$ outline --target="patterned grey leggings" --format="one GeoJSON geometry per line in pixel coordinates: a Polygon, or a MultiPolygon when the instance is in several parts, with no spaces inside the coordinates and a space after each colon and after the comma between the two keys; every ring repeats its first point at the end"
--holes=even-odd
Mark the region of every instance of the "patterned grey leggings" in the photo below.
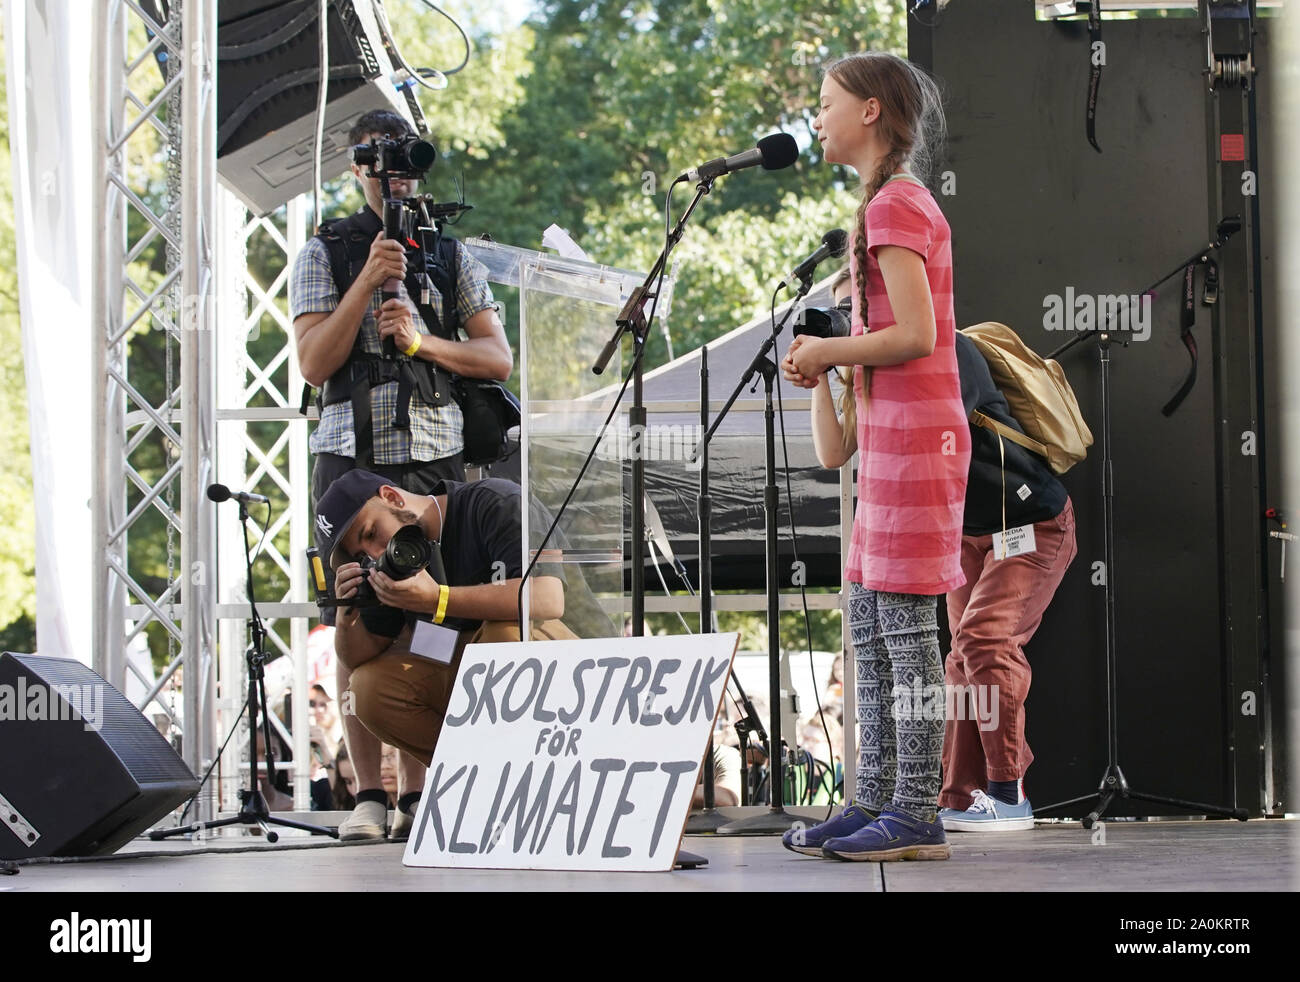
{"type": "Polygon", "coordinates": [[[874,812],[886,807],[928,822],[936,821],[945,707],[943,670],[938,646],[937,597],[872,591],[857,583],[850,583],[849,618],[856,668],[856,716],[859,742],[855,801],[874,812]]]}

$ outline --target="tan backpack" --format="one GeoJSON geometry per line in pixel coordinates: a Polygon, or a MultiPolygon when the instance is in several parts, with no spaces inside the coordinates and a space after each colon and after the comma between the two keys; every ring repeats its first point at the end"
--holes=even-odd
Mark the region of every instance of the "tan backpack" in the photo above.
{"type": "Polygon", "coordinates": [[[1076,398],[1058,362],[1041,357],[1025,345],[1012,329],[1000,323],[985,322],[962,330],[974,343],[987,362],[994,382],[1007,400],[1011,414],[1024,430],[1022,434],[976,410],[971,413],[970,421],[1044,457],[1055,474],[1062,474],[1086,457],[1087,448],[1093,444],[1093,437],[1079,409],[1076,398]]]}

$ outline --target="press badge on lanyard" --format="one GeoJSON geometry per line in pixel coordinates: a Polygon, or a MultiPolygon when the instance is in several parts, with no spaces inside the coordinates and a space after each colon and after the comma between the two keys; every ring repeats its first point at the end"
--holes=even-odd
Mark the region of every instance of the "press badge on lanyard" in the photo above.
{"type": "Polygon", "coordinates": [[[1002,532],[994,532],[993,537],[993,547],[995,559],[1003,559],[1014,556],[1036,552],[1034,529],[1032,523],[1002,532]]]}
{"type": "MultiPolygon", "coordinates": [[[[1002,501],[1003,531],[993,533],[993,547],[995,560],[1000,560],[1019,555],[1036,552],[1036,545],[1033,525],[1029,524],[1006,530],[1006,490],[1005,449],[1002,437],[999,432],[998,437],[1002,469],[1003,491],[1002,501]]],[[[1031,495],[1027,485],[1022,484],[1016,493],[1023,502],[1031,495]]]]}
{"type": "Polygon", "coordinates": [[[415,623],[409,649],[411,654],[447,664],[452,662],[458,637],[458,632],[450,628],[420,620],[415,623]]]}

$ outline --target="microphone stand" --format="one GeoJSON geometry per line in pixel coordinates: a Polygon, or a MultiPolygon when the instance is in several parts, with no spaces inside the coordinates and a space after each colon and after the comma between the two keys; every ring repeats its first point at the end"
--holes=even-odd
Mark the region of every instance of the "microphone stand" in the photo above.
{"type": "Polygon", "coordinates": [[[779,499],[776,481],[773,388],[778,367],[771,354],[781,331],[798,305],[811,289],[811,275],[800,278],[800,287],[783,317],[763,343],[741,380],[705,435],[705,442],[711,438],[741,393],[751,382],[756,374],[761,374],[764,387],[765,485],[764,489],[765,545],[769,679],[770,739],[766,741],[769,761],[769,808],[768,813],[730,822],[717,830],[719,835],[778,834],[791,828],[798,819],[785,811],[783,775],[784,749],[781,734],[781,715],[779,603],[780,596],[777,569],[779,555],[777,534],[779,499]]]}
{"type": "MultiPolygon", "coordinates": [[[[695,196],[668,235],[663,249],[642,285],[633,291],[616,320],[616,329],[592,367],[593,374],[602,375],[625,332],[630,332],[634,338],[633,403],[628,414],[633,447],[643,447],[646,421],[643,386],[643,353],[650,327],[645,318],[644,307],[647,300],[657,299],[652,291],[656,280],[661,276],[671,252],[679,242],[689,218],[703,197],[710,193],[717,175],[703,177],[697,185],[695,196]],[[634,436],[639,433],[643,439],[637,441],[634,436]]],[[[645,483],[644,454],[640,452],[633,454],[631,465],[631,554],[632,636],[643,636],[645,607],[645,522],[644,503],[645,483]]]]}
{"type": "MultiPolygon", "coordinates": [[[[592,367],[593,374],[602,375],[625,333],[631,332],[634,341],[633,364],[633,404],[629,413],[631,432],[642,434],[642,440],[633,442],[634,446],[643,447],[646,421],[643,386],[643,354],[650,327],[644,311],[646,301],[658,297],[653,291],[667,264],[667,260],[683,234],[686,223],[703,197],[710,193],[717,175],[702,177],[697,186],[695,196],[666,238],[665,245],[642,285],[633,291],[616,320],[615,330],[592,367]]],[[[632,460],[631,569],[632,635],[644,636],[645,569],[645,477],[643,453],[635,453],[632,460]]],[[[707,864],[707,859],[678,848],[675,866],[689,869],[707,864]]],[[[555,517],[553,527],[558,525],[562,507],[555,517]]]]}
{"type": "MultiPolygon", "coordinates": [[[[1103,509],[1105,580],[1105,644],[1107,700],[1107,766],[1096,792],[1034,809],[1037,815],[1096,800],[1098,805],[1082,819],[1083,828],[1090,829],[1104,815],[1116,798],[1131,799],[1189,810],[1194,814],[1221,815],[1246,821],[1249,815],[1245,810],[1138,792],[1131,789],[1119,765],[1117,744],[1118,732],[1116,609],[1114,528],[1114,489],[1111,438],[1111,408],[1109,379],[1111,331],[1096,332],[1101,378],[1102,425],[1101,433],[1103,488],[1103,509]]],[[[1210,251],[1220,248],[1231,234],[1239,229],[1241,221],[1228,218],[1218,224],[1215,239],[1144,290],[1139,296],[1148,294],[1190,265],[1204,265],[1210,251]]],[[[1049,354],[1048,358],[1055,359],[1084,340],[1089,332],[1079,334],[1049,354]]]]}
{"type": "MultiPolygon", "coordinates": [[[[701,351],[700,411],[701,427],[705,432],[697,451],[700,468],[698,507],[699,535],[700,633],[716,632],[712,602],[711,543],[711,495],[709,489],[708,439],[709,418],[707,345],[701,351]]],[[[703,772],[703,809],[688,816],[685,832],[692,834],[716,832],[731,821],[715,808],[714,739],[711,731],[703,772]]],[[[733,669],[729,676],[736,686],[745,715],[734,724],[739,740],[742,770],[746,777],[741,784],[740,805],[748,806],[751,784],[747,756],[749,732],[756,732],[764,745],[768,739],[758,714],[733,669]]]]}
{"type": "MultiPolygon", "coordinates": [[[[268,659],[265,652],[265,629],[256,606],[251,550],[248,537],[249,516],[246,503],[241,499],[239,503],[239,518],[243,525],[246,553],[246,587],[250,608],[250,643],[245,655],[248,675],[248,691],[246,704],[249,717],[249,786],[239,792],[241,808],[234,816],[210,822],[151,832],[149,837],[155,841],[174,836],[235,825],[255,825],[261,828],[268,843],[278,842],[278,834],[268,826],[275,825],[338,838],[337,829],[271,816],[259,786],[257,741],[259,706],[262,714],[263,737],[267,762],[267,781],[273,785],[274,773],[270,723],[266,700],[263,667],[268,659]]],[[[311,775],[305,770],[296,773],[295,780],[308,780],[311,775]]]]}
{"type": "MultiPolygon", "coordinates": [[[[707,461],[708,457],[708,440],[706,431],[697,450],[701,464],[697,502],[699,529],[698,534],[698,557],[700,584],[699,631],[703,633],[713,633],[711,574],[711,555],[709,544],[711,501],[707,461]]],[[[703,768],[703,810],[689,816],[685,828],[687,833],[703,833],[714,832],[729,821],[715,809],[714,744],[715,725],[711,730],[703,768]]],[[[708,430],[708,354],[706,345],[701,348],[700,381],[700,420],[702,432],[708,430]]],[[[744,751],[742,743],[742,768],[744,764],[744,751]]]]}

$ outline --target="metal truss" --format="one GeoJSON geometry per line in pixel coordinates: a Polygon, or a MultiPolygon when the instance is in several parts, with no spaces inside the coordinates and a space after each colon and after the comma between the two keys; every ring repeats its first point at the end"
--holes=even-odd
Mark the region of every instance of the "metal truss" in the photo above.
{"type": "MultiPolygon", "coordinates": [[[[95,669],[117,688],[126,690],[128,672],[149,690],[142,707],[158,696],[180,737],[183,756],[192,769],[203,774],[212,758],[215,727],[215,598],[211,586],[215,515],[200,494],[211,478],[215,431],[214,404],[215,254],[216,0],[172,0],[168,22],[160,25],[134,0],[97,0],[94,6],[95,190],[94,307],[96,311],[93,515],[95,669]],[[149,677],[147,653],[133,664],[127,654],[152,636],[166,643],[170,663],[156,682],[149,677]],[[134,533],[166,537],[165,573],[156,557],[131,556],[127,540],[134,533]],[[164,384],[135,370],[132,352],[147,349],[164,357],[164,384]],[[165,187],[156,174],[160,161],[166,174],[165,187]],[[183,669],[182,685],[174,686],[176,669],[183,669]]],[[[211,817],[212,795],[198,802],[198,818],[211,817]]]]}
{"type": "MultiPolygon", "coordinates": [[[[316,607],[308,604],[304,552],[309,544],[307,420],[296,412],[301,380],[288,312],[287,287],[292,260],[304,242],[309,211],[304,197],[266,217],[252,219],[234,196],[218,186],[216,171],[216,0],[171,0],[168,21],[160,24],[138,0],[95,0],[95,108],[95,349],[94,668],[119,690],[137,688],[138,709],[163,708],[162,726],[180,743],[185,761],[200,776],[242,714],[246,669],[245,552],[232,504],[223,512],[203,494],[211,482],[260,491],[276,504],[265,535],[253,545],[259,604],[269,630],[269,657],[286,656],[292,665],[293,721],[307,721],[307,631],[316,607]],[[280,268],[267,284],[248,270],[249,251],[257,251],[260,268],[280,268]],[[150,664],[165,645],[166,665],[155,680],[150,664]]],[[[245,727],[232,738],[196,812],[200,821],[235,806],[248,739],[245,727]]],[[[310,761],[307,724],[289,734],[295,761],[310,761]]],[[[296,808],[309,806],[308,780],[296,780],[296,808]]]]}
{"type": "MultiPolygon", "coordinates": [[[[222,250],[218,264],[218,290],[222,312],[217,355],[218,472],[222,481],[259,491],[275,502],[265,535],[254,545],[259,608],[268,627],[269,655],[288,658],[292,666],[292,721],[307,720],[307,619],[317,611],[307,600],[305,551],[310,543],[307,419],[298,413],[298,397],[302,384],[288,311],[288,282],[293,259],[306,240],[307,198],[298,198],[271,215],[252,219],[233,194],[221,193],[222,250]],[[248,269],[249,252],[257,253],[262,269],[279,267],[279,272],[264,286],[248,269]]],[[[245,689],[243,652],[247,641],[244,543],[234,534],[233,515],[226,516],[218,552],[221,641],[219,727],[224,734],[240,712],[245,689]]],[[[232,742],[222,769],[222,801],[231,807],[243,779],[238,760],[246,739],[232,742]]],[[[294,761],[309,761],[309,725],[294,725],[291,736],[294,761]]],[[[310,806],[309,774],[293,782],[296,808],[305,811],[310,806]]]]}

